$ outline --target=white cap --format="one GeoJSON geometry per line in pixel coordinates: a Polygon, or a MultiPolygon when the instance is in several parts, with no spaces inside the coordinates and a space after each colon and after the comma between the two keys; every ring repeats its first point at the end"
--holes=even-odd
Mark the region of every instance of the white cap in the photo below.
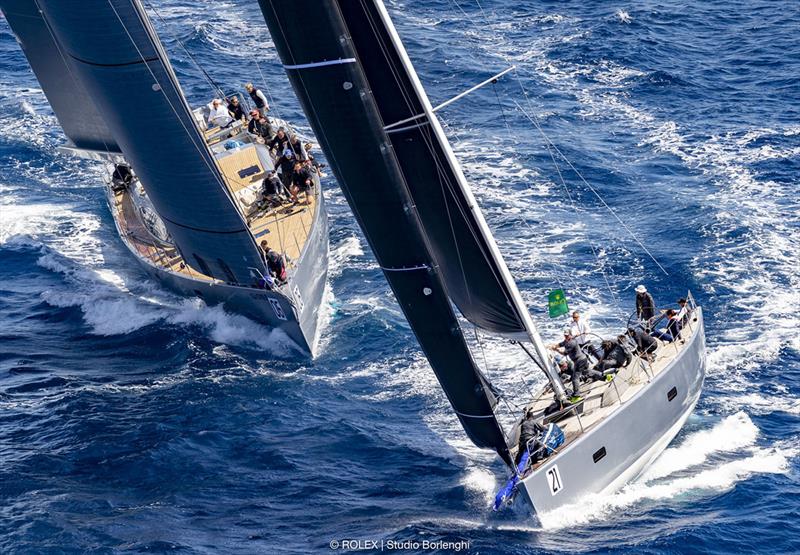
{"type": "Polygon", "coordinates": [[[563,334],[566,335],[571,335],[571,328],[569,327],[565,327],[563,331],[563,334]]]}
{"type": "Polygon", "coordinates": [[[645,286],[643,285],[638,285],[635,289],[636,292],[639,293],[643,293],[647,292],[647,290],[645,286]]]}

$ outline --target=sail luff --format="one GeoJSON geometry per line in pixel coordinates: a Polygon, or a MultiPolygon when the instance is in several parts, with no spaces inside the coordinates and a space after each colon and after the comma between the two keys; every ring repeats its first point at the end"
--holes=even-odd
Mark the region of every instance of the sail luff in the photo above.
{"type": "MultiPolygon", "coordinates": [[[[445,272],[449,272],[447,283],[453,299],[466,318],[479,326],[500,333],[517,332],[506,323],[489,322],[483,317],[492,307],[488,298],[476,309],[473,295],[485,294],[488,276],[492,276],[496,281],[493,286],[503,293],[519,325],[518,331],[523,331],[534,346],[543,368],[557,395],[564,399],[565,394],[558,372],[554,367],[515,281],[506,264],[440,123],[382,0],[375,0],[345,5],[350,17],[357,18],[363,11],[365,20],[373,27],[375,23],[370,20],[369,4],[373,5],[391,44],[389,48],[377,41],[381,48],[372,48],[367,38],[363,39],[362,55],[371,56],[373,50],[380,50],[388,63],[392,63],[391,55],[395,53],[413,90],[414,99],[409,97],[413,91],[405,91],[398,75],[394,76],[397,88],[403,94],[409,107],[415,106],[414,100],[419,104],[425,119],[408,127],[410,140],[415,140],[411,133],[417,133],[416,140],[425,141],[432,164],[446,163],[451,173],[442,177],[448,186],[454,186],[458,189],[437,204],[431,201],[427,189],[434,183],[416,184],[416,201],[422,212],[428,215],[425,224],[433,232],[437,219],[443,217],[442,208],[452,221],[451,205],[468,212],[464,215],[463,229],[479,235],[469,244],[464,237],[460,243],[485,257],[483,263],[464,267],[460,257],[457,264],[451,262],[450,245],[458,247],[459,241],[442,234],[437,237],[438,249],[434,249],[445,272]],[[434,144],[426,144],[430,139],[420,128],[426,122],[431,126],[434,144]],[[462,293],[462,284],[473,292],[462,293]],[[437,147],[441,150],[444,160],[440,157],[437,147]],[[480,277],[479,271],[483,271],[485,277],[480,277]]],[[[406,160],[406,173],[418,171],[415,165],[426,162],[413,159],[406,160]]],[[[387,128],[396,133],[404,129],[392,129],[394,123],[388,122],[387,128]]],[[[413,117],[420,116],[418,112],[411,110],[413,117]]],[[[404,143],[398,141],[397,147],[402,148],[404,143]]]]}
{"type": "Polygon", "coordinates": [[[256,283],[259,271],[264,273],[264,263],[240,210],[224,182],[224,177],[200,131],[163,48],[139,0],[88,0],[69,4],[55,0],[38,0],[42,13],[65,53],[70,59],[74,72],[89,92],[127,161],[133,168],[168,230],[185,263],[212,277],[229,283],[249,286],[256,283]]]}
{"type": "Polygon", "coordinates": [[[505,436],[493,412],[495,400],[490,386],[478,369],[464,338],[436,263],[430,252],[421,223],[372,95],[369,83],[357,58],[349,31],[335,2],[320,4],[312,0],[297,0],[291,4],[278,0],[260,0],[261,7],[285,69],[344,194],[437,378],[468,436],[477,446],[493,448],[509,463],[510,457],[505,436]],[[315,13],[313,18],[297,20],[298,13],[315,13]]]}

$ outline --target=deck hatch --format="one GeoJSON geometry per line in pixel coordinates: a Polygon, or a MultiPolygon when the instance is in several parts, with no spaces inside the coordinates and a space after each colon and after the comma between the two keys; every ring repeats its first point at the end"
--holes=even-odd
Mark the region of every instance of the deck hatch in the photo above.
{"type": "Polygon", "coordinates": [[[673,387],[668,391],[667,395],[667,399],[671,402],[677,395],[677,387],[673,387]]]}
{"type": "Polygon", "coordinates": [[[238,174],[240,178],[245,178],[250,176],[255,175],[261,172],[260,168],[256,165],[252,165],[239,171],[238,174]]]}
{"type": "Polygon", "coordinates": [[[607,452],[605,447],[602,447],[592,455],[594,463],[597,463],[606,456],[607,452]]]}

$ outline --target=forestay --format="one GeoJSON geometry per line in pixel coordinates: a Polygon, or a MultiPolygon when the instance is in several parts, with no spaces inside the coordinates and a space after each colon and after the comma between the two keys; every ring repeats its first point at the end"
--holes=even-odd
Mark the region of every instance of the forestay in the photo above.
{"type": "Polygon", "coordinates": [[[140,3],[136,0],[83,0],[79,2],[64,2],[60,0],[37,0],[62,50],[71,60],[77,75],[93,99],[126,158],[138,176],[186,262],[195,268],[226,282],[250,285],[256,282],[255,268],[263,272],[263,265],[254,240],[223,182],[223,178],[195,122],[165,53],[140,3]]]}
{"type": "Polygon", "coordinates": [[[97,111],[91,98],[80,81],[73,75],[67,58],[63,56],[54,38],[40,13],[35,0],[0,0],[0,8],[19,43],[66,135],[77,148],[118,153],[119,149],[110,131],[97,111]]]}
{"type": "Polygon", "coordinates": [[[425,228],[406,181],[402,166],[384,129],[383,118],[351,37],[353,30],[347,27],[336,2],[259,0],[274,42],[296,92],[344,193],[436,375],[470,439],[479,446],[493,448],[509,463],[510,459],[504,435],[493,413],[496,400],[489,385],[476,366],[462,334],[436,260],[429,246],[425,228]],[[313,14],[299,18],[298,14],[313,14]]]}

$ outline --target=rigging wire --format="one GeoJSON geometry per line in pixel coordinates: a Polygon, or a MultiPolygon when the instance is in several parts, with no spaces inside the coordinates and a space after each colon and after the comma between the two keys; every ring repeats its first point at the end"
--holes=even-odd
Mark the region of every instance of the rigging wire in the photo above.
{"type": "MultiPolygon", "coordinates": [[[[192,117],[192,128],[194,133],[189,129],[153,71],[111,0],[107,0],[109,5],[134,48],[153,79],[158,86],[158,90],[164,98],[186,133],[190,141],[199,154],[214,179],[220,186],[239,216],[243,227],[241,231],[246,233],[257,253],[258,247],[246,224],[243,216],[228,187],[223,180],[226,179],[213,159],[207,145],[200,135],[192,117]],[[198,137],[202,141],[203,149],[197,143],[198,137]]],[[[160,65],[167,75],[167,79],[177,96],[184,109],[191,114],[188,104],[180,89],[176,77],[172,79],[169,65],[163,60],[157,41],[152,41],[157,53],[160,65]]],[[[133,3],[134,11],[145,30],[147,35],[150,39],[150,29],[146,20],[144,10],[138,11],[133,3]]],[[[261,256],[256,259],[261,261],[261,256]]]]}
{"type": "Polygon", "coordinates": [[[271,107],[274,107],[275,112],[275,116],[279,119],[285,122],[281,117],[280,112],[269,87],[266,79],[265,75],[262,70],[258,60],[258,56],[254,56],[254,61],[258,72],[260,76],[268,97],[269,102],[271,107]]]}
{"type": "MultiPolygon", "coordinates": [[[[578,208],[567,187],[563,176],[553,154],[553,150],[563,159],[584,184],[600,201],[604,207],[608,210],[639,246],[665,275],[669,275],[663,266],[643,244],[629,227],[608,204],[596,189],[590,185],[584,177],[566,156],[550,139],[538,123],[514,100],[516,106],[537,129],[545,141],[545,145],[557,171],[559,178],[568,194],[574,210],[578,213],[578,208]]],[[[622,308],[617,295],[611,286],[599,256],[593,244],[590,241],[590,246],[611,296],[621,314],[622,308]]],[[[519,72],[516,68],[514,72],[516,79],[529,107],[530,112],[533,113],[531,100],[520,76],[519,72]]],[[[477,30],[478,26],[473,17],[463,9],[461,5],[455,0],[451,0],[452,3],[477,30]]],[[[510,63],[509,57],[504,54],[498,53],[505,63],[510,63]]],[[[479,0],[475,1],[485,18],[485,12],[479,0]]]]}
{"type": "MultiPolygon", "coordinates": [[[[211,86],[214,91],[219,94],[222,99],[226,98],[225,93],[222,88],[218,85],[194,56],[188,49],[180,38],[174,33],[169,33],[172,37],[201,72],[206,80],[211,86]]],[[[164,27],[165,31],[169,32],[168,24],[157,9],[153,7],[149,0],[143,0],[148,9],[154,13],[164,27]]]]}
{"type": "Polygon", "coordinates": [[[651,259],[666,276],[670,276],[667,271],[655,257],[639,239],[630,227],[622,220],[614,209],[610,206],[607,203],[597,190],[587,181],[581,173],[562,152],[550,139],[543,130],[535,118],[530,115],[515,101],[514,102],[526,118],[533,123],[547,143],[553,148],[586,186],[598,199],[617,221],[629,234],[633,239],[651,259]]]}
{"type": "MultiPolygon", "coordinates": [[[[200,71],[213,90],[223,99],[227,99],[227,94],[222,88],[211,76],[186,46],[184,42],[174,33],[169,33],[172,37],[200,71]]],[[[278,118],[281,119],[278,109],[267,83],[267,81],[258,61],[257,55],[254,59],[255,64],[264,85],[271,107],[275,107],[275,113],[278,118]]],[[[151,4],[150,0],[144,0],[147,8],[153,12],[162,24],[167,32],[169,32],[167,23],[158,10],[151,4]]]]}
{"type": "MultiPolygon", "coordinates": [[[[557,283],[562,287],[559,276],[566,276],[572,283],[574,290],[579,292],[583,290],[577,283],[569,272],[565,271],[563,267],[554,260],[542,259],[547,262],[554,271],[557,283]]],[[[496,86],[493,88],[498,105],[501,111],[509,138],[514,138],[503,109],[496,86]]],[[[621,307],[615,293],[611,287],[602,265],[600,269],[612,298],[617,306],[617,309],[621,311],[621,307]]],[[[470,14],[469,15],[456,0],[451,0],[452,4],[464,15],[477,30],[477,24],[470,14]]],[[[558,166],[548,146],[548,151],[558,173],[560,180],[566,189],[566,184],[558,166]]],[[[523,86],[516,67],[513,66],[515,76],[520,86],[527,99],[527,94],[523,86]]],[[[525,218],[520,217],[520,221],[532,232],[534,231],[525,218]]],[[[484,9],[478,0],[475,1],[486,21],[484,9]]],[[[599,261],[599,257],[592,244],[590,244],[594,256],[599,261]]],[[[576,206],[570,195],[570,199],[574,210],[578,211],[576,206]]],[[[510,63],[509,58],[503,55],[502,58],[506,63],[510,63]]],[[[495,86],[498,81],[492,81],[495,86]]],[[[569,196],[568,188],[567,192],[569,196]]]]}
{"type": "MultiPolygon", "coordinates": [[[[576,203],[560,169],[559,165],[548,142],[545,142],[545,146],[557,172],[560,181],[567,195],[572,206],[577,214],[581,211],[576,203]]],[[[622,321],[625,322],[625,313],[621,306],[621,303],[610,283],[607,275],[601,264],[600,270],[604,280],[613,300],[622,321]]],[[[587,241],[596,260],[600,263],[600,257],[593,242],[587,241]]]]}

